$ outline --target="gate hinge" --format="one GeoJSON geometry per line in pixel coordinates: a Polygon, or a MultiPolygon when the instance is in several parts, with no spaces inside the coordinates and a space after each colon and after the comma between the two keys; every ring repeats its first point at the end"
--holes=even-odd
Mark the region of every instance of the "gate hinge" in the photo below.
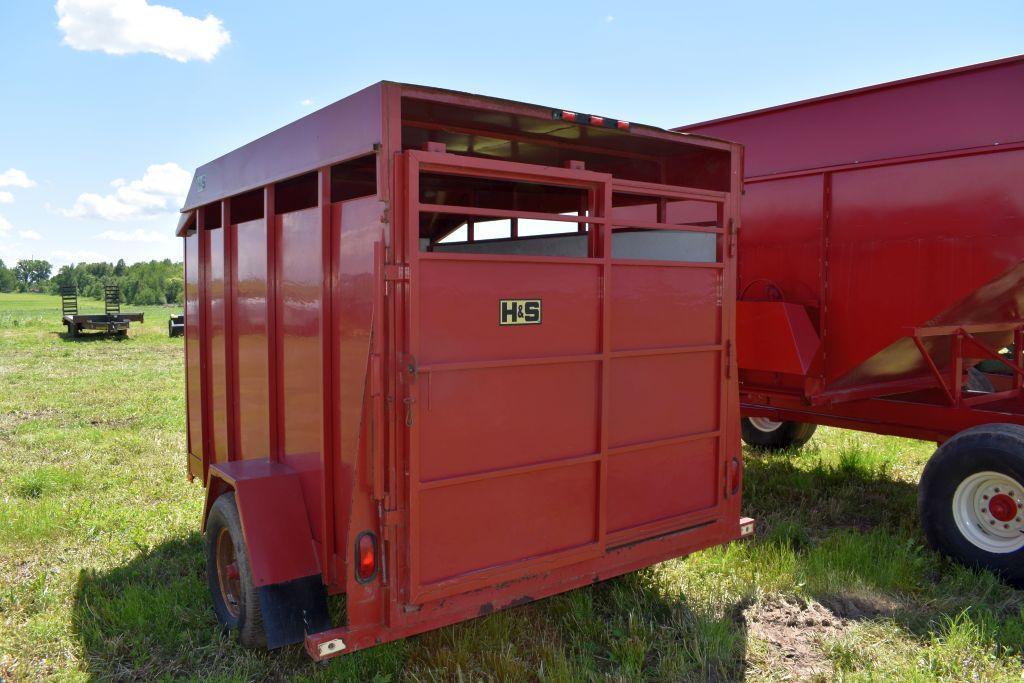
{"type": "Polygon", "coordinates": [[[410,269],[408,265],[394,264],[384,264],[384,277],[385,281],[408,281],[410,276],[410,269]]]}
{"type": "Polygon", "coordinates": [[[734,257],[736,254],[739,227],[736,223],[735,219],[731,218],[730,217],[728,225],[728,253],[730,257],[734,257]]]}

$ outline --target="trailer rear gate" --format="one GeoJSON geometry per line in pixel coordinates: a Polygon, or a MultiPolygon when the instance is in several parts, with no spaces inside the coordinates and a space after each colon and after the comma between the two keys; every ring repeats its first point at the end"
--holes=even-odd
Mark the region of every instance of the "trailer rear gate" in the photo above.
{"type": "MultiPolygon", "coordinates": [[[[411,351],[415,375],[410,398],[410,459],[411,599],[417,602],[443,597],[539,569],[599,557],[606,548],[714,519],[719,497],[719,464],[724,458],[722,368],[721,262],[685,263],[613,258],[613,249],[595,245],[601,256],[577,258],[413,251],[410,259],[411,351]],[[535,324],[502,319],[501,302],[536,301],[541,309],[535,324]]],[[[583,216],[544,215],[547,221],[563,220],[601,230],[611,222],[613,192],[628,189],[607,174],[571,169],[550,169],[420,152],[406,152],[409,244],[417,244],[422,213],[440,213],[450,208],[416,202],[421,172],[491,178],[580,190],[588,205],[583,216]]],[[[654,201],[694,197],[673,187],[631,188],[654,201]]],[[[475,207],[489,218],[506,211],[475,207]]]]}
{"type": "Polygon", "coordinates": [[[347,625],[306,638],[310,654],[320,659],[587,583],[740,536],[738,397],[733,363],[734,221],[740,164],[738,146],[641,127],[630,130],[572,124],[539,107],[416,87],[381,83],[199,169],[184,215],[190,471],[208,483],[208,511],[219,494],[234,489],[257,588],[269,591],[316,573],[316,584],[347,595],[347,625]],[[360,542],[371,537],[377,563],[371,576],[359,577],[360,542]],[[283,160],[270,150],[304,149],[302,161],[283,160]],[[247,177],[256,167],[266,179],[256,188],[247,177]],[[327,144],[342,126],[351,132],[335,141],[340,151],[327,144]],[[379,116],[381,131],[361,119],[379,116]]]}

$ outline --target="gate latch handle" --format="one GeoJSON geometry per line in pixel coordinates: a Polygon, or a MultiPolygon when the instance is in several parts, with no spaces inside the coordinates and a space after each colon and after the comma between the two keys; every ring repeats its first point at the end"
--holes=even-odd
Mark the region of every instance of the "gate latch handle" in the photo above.
{"type": "Polygon", "coordinates": [[[410,396],[403,399],[403,403],[405,404],[406,408],[406,427],[411,428],[413,425],[414,420],[413,415],[413,405],[416,399],[410,396]]]}

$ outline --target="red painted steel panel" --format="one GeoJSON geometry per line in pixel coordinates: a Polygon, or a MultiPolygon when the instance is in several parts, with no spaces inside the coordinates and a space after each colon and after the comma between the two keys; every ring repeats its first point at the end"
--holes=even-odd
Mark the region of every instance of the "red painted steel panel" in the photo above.
{"type": "Polygon", "coordinates": [[[202,166],[197,169],[185,203],[187,209],[307,172],[314,169],[370,152],[382,139],[381,84],[377,83],[331,104],[202,166]]]}
{"type": "Polygon", "coordinates": [[[211,401],[212,454],[209,462],[223,462],[228,460],[228,415],[227,350],[225,266],[225,250],[224,229],[218,228],[206,231],[209,237],[209,253],[207,273],[208,319],[209,329],[208,333],[210,370],[209,375],[210,386],[207,394],[211,401]]]}
{"type": "Polygon", "coordinates": [[[185,280],[184,284],[185,344],[185,362],[187,397],[188,448],[191,454],[202,460],[203,456],[202,418],[200,356],[201,332],[199,318],[200,299],[199,294],[199,237],[197,232],[184,238],[185,280]]]}
{"type": "Polygon", "coordinates": [[[790,171],[976,147],[1024,140],[1024,87],[1024,57],[883,86],[760,111],[728,119],[685,126],[678,129],[745,143],[746,177],[790,171]]]}
{"type": "MultiPolygon", "coordinates": [[[[822,340],[822,362],[811,365],[806,391],[832,400],[905,391],[906,381],[935,382],[909,334],[912,328],[977,322],[972,311],[985,310],[984,322],[1015,321],[1015,309],[1000,282],[1024,261],[1024,148],[1024,57],[1018,57],[732,117],[679,129],[727,137],[746,145],[747,190],[739,239],[740,299],[775,299],[805,306],[822,340]]],[[[781,383],[797,388],[788,378],[752,373],[746,365],[745,390],[770,392],[781,383]]],[[[923,342],[942,370],[949,364],[950,339],[935,337],[923,342]]]]}
{"type": "Polygon", "coordinates": [[[872,168],[835,174],[833,178],[828,336],[826,346],[826,381],[845,386],[927,372],[916,349],[905,347],[860,368],[868,359],[907,335],[907,328],[923,326],[1024,259],[1024,150],[872,168]]]}
{"type": "Polygon", "coordinates": [[[718,476],[717,437],[632,451],[614,455],[609,461],[608,484],[608,531],[619,531],[713,507],[717,502],[718,476]]]}
{"type": "Polygon", "coordinates": [[[716,344],[720,343],[721,321],[721,274],[719,270],[681,267],[631,266],[617,264],[612,267],[611,292],[612,348],[616,350],[645,349],[716,344]],[[652,320],[660,321],[659,325],[651,325],[652,320]]]}
{"type": "Polygon", "coordinates": [[[823,210],[823,182],[821,176],[808,176],[748,185],[743,199],[742,220],[739,239],[741,247],[737,256],[739,300],[779,298],[792,302],[817,307],[821,304],[821,277],[823,238],[822,232],[823,210]]]}
{"type": "Polygon", "coordinates": [[[423,260],[422,313],[423,326],[431,332],[423,338],[420,364],[563,355],[593,354],[598,351],[599,288],[597,264],[563,265],[555,266],[533,263],[498,262],[491,260],[469,260],[463,257],[459,260],[423,260]],[[504,299],[542,299],[544,324],[507,327],[499,326],[499,300],[504,299]]]}
{"type": "Polygon", "coordinates": [[[320,247],[322,235],[319,209],[311,208],[277,216],[279,261],[278,275],[279,319],[281,339],[281,384],[285,399],[281,424],[283,443],[281,462],[287,464],[300,473],[303,493],[309,507],[314,538],[321,539],[322,519],[315,511],[319,510],[322,498],[321,483],[322,394],[323,386],[321,347],[322,263],[320,247]]]}
{"type": "Polygon", "coordinates": [[[719,400],[721,388],[719,352],[711,351],[617,358],[611,364],[610,444],[614,447],[653,441],[691,434],[715,431],[720,428],[719,400]]]}
{"type": "Polygon", "coordinates": [[[532,473],[494,478],[460,485],[426,490],[422,495],[420,510],[422,537],[429,547],[421,548],[423,583],[428,584],[476,570],[594,543],[597,539],[597,465],[591,462],[532,473]]]}
{"type": "Polygon", "coordinates": [[[820,347],[820,341],[809,317],[805,306],[777,301],[738,301],[737,305],[737,327],[736,334],[739,366],[748,370],[803,375],[807,374],[820,347]]]}
{"type": "Polygon", "coordinates": [[[546,366],[504,367],[430,373],[422,377],[426,416],[422,432],[423,450],[439,456],[425,459],[421,472],[425,481],[591,454],[598,451],[599,387],[599,367],[595,361],[546,366]]]}

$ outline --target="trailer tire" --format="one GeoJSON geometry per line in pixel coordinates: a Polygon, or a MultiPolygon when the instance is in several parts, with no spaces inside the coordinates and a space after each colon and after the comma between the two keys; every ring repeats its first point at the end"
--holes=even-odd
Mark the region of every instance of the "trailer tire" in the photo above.
{"type": "Polygon", "coordinates": [[[930,545],[944,555],[971,567],[990,570],[1012,585],[1024,588],[1024,427],[1010,424],[988,424],[964,430],[940,446],[926,465],[919,484],[918,506],[922,528],[930,545]]]}
{"type": "Polygon", "coordinates": [[[212,506],[207,521],[206,536],[207,578],[215,613],[220,623],[228,630],[238,630],[240,643],[248,647],[265,647],[267,641],[258,594],[253,582],[250,564],[234,493],[230,492],[218,497],[212,506]]]}
{"type": "Polygon", "coordinates": [[[800,448],[812,437],[817,428],[817,424],[788,421],[774,421],[761,418],[742,417],[741,422],[741,433],[743,441],[749,446],[768,450],[780,450],[788,448],[800,448]]]}

